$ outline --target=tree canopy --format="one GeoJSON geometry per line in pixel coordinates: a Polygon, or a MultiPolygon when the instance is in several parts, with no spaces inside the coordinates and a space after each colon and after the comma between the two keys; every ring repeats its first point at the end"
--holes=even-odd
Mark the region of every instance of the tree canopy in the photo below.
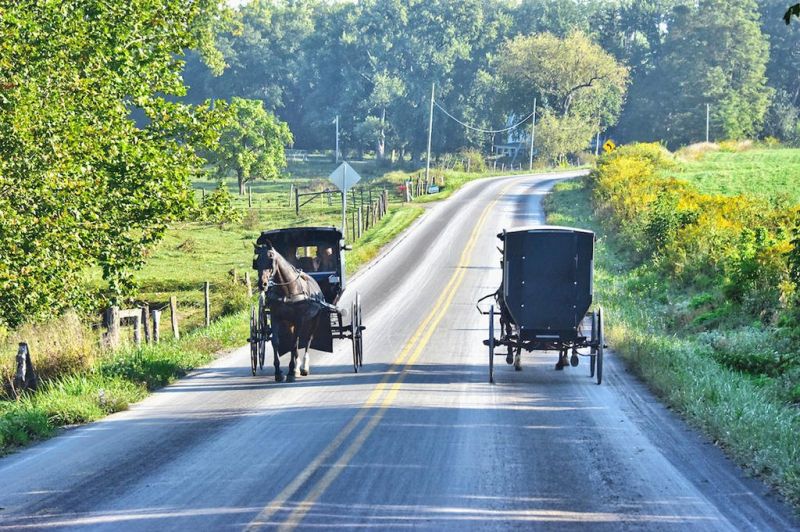
{"type": "Polygon", "coordinates": [[[112,300],[131,288],[131,271],[142,263],[146,248],[161,237],[168,222],[182,217],[193,202],[188,179],[202,167],[195,148],[213,145],[224,116],[207,105],[193,106],[167,101],[163,96],[184,94],[181,76],[183,50],[192,46],[201,50],[215,69],[222,68],[222,57],[215,52],[212,38],[225,14],[215,0],[131,0],[127,2],[4,0],[0,3],[0,251],[0,321],[11,325],[59,311],[65,305],[77,306],[86,301],[82,277],[88,268],[99,267],[110,286],[112,300]],[[141,117],[139,126],[131,115],[141,117]]]}
{"type": "Polygon", "coordinates": [[[245,194],[245,184],[256,178],[275,178],[285,165],[284,146],[292,143],[292,136],[286,124],[277,120],[273,115],[265,110],[262,101],[233,97],[229,105],[230,119],[222,128],[218,146],[209,152],[208,161],[215,165],[219,179],[223,180],[231,170],[236,174],[240,194],[245,194]]]}

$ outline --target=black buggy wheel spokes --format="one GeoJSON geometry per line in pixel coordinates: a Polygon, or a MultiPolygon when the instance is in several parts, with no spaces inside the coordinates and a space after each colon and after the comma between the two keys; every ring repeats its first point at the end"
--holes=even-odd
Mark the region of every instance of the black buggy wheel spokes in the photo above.
{"type": "Polygon", "coordinates": [[[597,313],[598,329],[598,344],[596,360],[596,381],[598,385],[602,383],[603,362],[604,350],[604,341],[603,318],[603,313],[602,308],[599,308],[597,313]]]}
{"type": "Polygon", "coordinates": [[[256,311],[254,306],[251,305],[250,322],[250,338],[249,338],[251,358],[251,371],[253,376],[256,376],[257,369],[259,346],[259,333],[257,325],[256,311]]]}
{"type": "Polygon", "coordinates": [[[356,314],[354,318],[357,324],[357,337],[356,335],[357,350],[358,366],[363,368],[363,339],[362,324],[361,301],[360,295],[358,292],[356,295],[356,314]]]}
{"type": "Polygon", "coordinates": [[[358,360],[358,344],[357,337],[358,333],[357,318],[357,302],[355,299],[351,304],[351,335],[353,359],[354,372],[358,374],[358,369],[359,365],[358,360]]]}
{"type": "Polygon", "coordinates": [[[259,338],[259,350],[258,357],[259,367],[263,370],[265,360],[267,343],[271,336],[271,324],[269,315],[266,311],[263,292],[259,297],[259,316],[260,330],[261,334],[259,338]]]}
{"type": "Polygon", "coordinates": [[[491,304],[489,314],[489,337],[488,341],[489,353],[489,382],[493,384],[494,382],[493,376],[495,339],[494,338],[494,305],[491,304]]]}

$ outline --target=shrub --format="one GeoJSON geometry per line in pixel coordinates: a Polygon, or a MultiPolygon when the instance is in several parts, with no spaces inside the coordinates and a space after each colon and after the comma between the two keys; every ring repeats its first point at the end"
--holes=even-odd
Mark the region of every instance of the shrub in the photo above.
{"type": "MultiPolygon", "coordinates": [[[[798,210],[779,203],[743,196],[732,197],[702,194],[685,182],[663,175],[674,166],[674,158],[659,144],[632,144],[602,156],[590,179],[596,211],[616,229],[625,244],[636,253],[640,261],[651,259],[656,268],[687,285],[696,283],[698,278],[711,279],[724,286],[724,293],[743,307],[744,312],[770,323],[792,302],[800,276],[800,237],[790,241],[788,230],[797,224],[798,210]]],[[[718,321],[723,316],[713,310],[693,320],[696,325],[718,321]]],[[[730,142],[722,145],[727,149],[740,151],[751,146],[749,142],[730,142]]],[[[701,148],[695,145],[695,153],[701,148]]]]}
{"type": "Polygon", "coordinates": [[[487,167],[483,155],[479,150],[473,149],[462,149],[457,156],[464,161],[456,165],[455,170],[464,171],[468,171],[478,173],[482,173],[487,171],[487,167]]]}
{"type": "Polygon", "coordinates": [[[200,218],[205,221],[217,224],[234,223],[240,221],[242,217],[242,213],[233,206],[233,198],[224,183],[220,182],[214,192],[207,196],[200,208],[198,213],[200,218]]]}
{"type": "Polygon", "coordinates": [[[708,143],[704,142],[702,143],[698,143],[686,146],[680,149],[676,153],[676,157],[683,160],[692,161],[698,161],[704,158],[707,153],[712,152],[720,151],[720,145],[713,143],[708,143]]]}
{"type": "Polygon", "coordinates": [[[221,314],[225,316],[238,313],[245,310],[249,310],[251,302],[251,298],[247,294],[246,289],[243,285],[231,283],[229,284],[224,284],[218,288],[219,298],[223,300],[221,314]]]}

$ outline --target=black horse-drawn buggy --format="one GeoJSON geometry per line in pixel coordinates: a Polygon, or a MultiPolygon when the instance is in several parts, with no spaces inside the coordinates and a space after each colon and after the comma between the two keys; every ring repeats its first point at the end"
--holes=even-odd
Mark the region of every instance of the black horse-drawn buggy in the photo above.
{"type": "Polygon", "coordinates": [[[489,338],[483,342],[489,349],[489,380],[494,383],[494,357],[497,346],[507,346],[506,362],[521,370],[521,351],[552,350],[559,353],[556,369],[560,370],[568,365],[577,366],[581,355],[590,357],[590,377],[596,377],[597,384],[602,383],[603,353],[604,349],[603,314],[601,307],[589,312],[593,296],[593,258],[595,235],[590,231],[566,227],[546,226],[535,226],[504,231],[497,236],[504,243],[501,250],[503,278],[499,289],[478,301],[478,310],[489,317],[489,338]],[[481,309],[480,302],[493,296],[498,307],[491,305],[488,311],[481,309]],[[495,318],[499,318],[500,336],[495,338],[495,318]]]}
{"type": "Polygon", "coordinates": [[[363,365],[362,346],[363,329],[360,297],[357,293],[350,306],[349,323],[345,323],[346,312],[337,305],[345,288],[345,264],[344,251],[348,249],[339,230],[333,227],[302,227],[263,231],[256,241],[253,268],[258,271],[258,303],[251,308],[250,326],[251,368],[253,375],[263,367],[268,343],[272,345],[276,381],[284,380],[280,365],[280,356],[291,352],[288,380],[294,381],[299,351],[303,350],[303,359],[300,369],[301,376],[309,373],[309,348],[327,352],[333,352],[333,339],[349,338],[352,342],[353,364],[355,373],[363,365]]]}

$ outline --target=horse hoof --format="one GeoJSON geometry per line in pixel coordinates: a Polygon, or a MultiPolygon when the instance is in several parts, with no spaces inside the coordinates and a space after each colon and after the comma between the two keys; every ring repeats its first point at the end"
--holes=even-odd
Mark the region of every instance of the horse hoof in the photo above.
{"type": "Polygon", "coordinates": [[[307,376],[308,376],[309,372],[308,370],[301,369],[300,371],[300,375],[304,377],[307,376]]]}
{"type": "Polygon", "coordinates": [[[506,357],[506,363],[510,365],[513,364],[513,356],[510,352],[506,357]]]}
{"type": "Polygon", "coordinates": [[[286,382],[290,383],[295,381],[296,378],[294,374],[290,373],[286,378],[286,382]]]}
{"type": "Polygon", "coordinates": [[[522,369],[521,365],[515,365],[514,367],[515,371],[522,371],[522,369]]]}
{"type": "Polygon", "coordinates": [[[577,367],[579,364],[579,359],[577,355],[575,354],[573,354],[570,359],[570,365],[573,367],[577,367]]]}
{"type": "Polygon", "coordinates": [[[275,381],[278,382],[284,382],[284,376],[282,372],[280,373],[276,373],[275,376],[275,381]]]}
{"type": "Polygon", "coordinates": [[[561,371],[561,369],[562,371],[564,367],[560,362],[555,364],[555,370],[561,371]]]}

